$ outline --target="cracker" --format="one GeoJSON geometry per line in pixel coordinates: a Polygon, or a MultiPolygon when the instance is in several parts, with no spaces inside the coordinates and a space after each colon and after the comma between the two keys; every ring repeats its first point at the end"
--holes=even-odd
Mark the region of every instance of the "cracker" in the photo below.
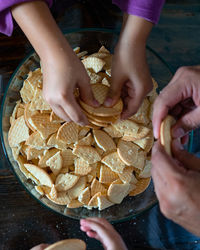
{"type": "Polygon", "coordinates": [[[53,183],[53,182],[49,175],[46,171],[40,168],[39,167],[32,164],[24,164],[24,166],[27,170],[28,171],[36,178],[38,179],[41,185],[45,185],[49,187],[51,187],[53,183]]]}
{"type": "Polygon", "coordinates": [[[160,139],[161,143],[164,147],[166,152],[167,152],[167,154],[171,156],[172,155],[171,150],[172,135],[171,134],[171,128],[176,122],[176,121],[172,116],[168,115],[162,122],[161,124],[160,131],[160,139]]]}
{"type": "Polygon", "coordinates": [[[93,133],[95,141],[99,147],[103,149],[104,151],[108,151],[115,150],[116,148],[116,146],[112,138],[105,132],[101,130],[93,130],[93,133]]]}
{"type": "Polygon", "coordinates": [[[24,115],[24,108],[20,108],[20,106],[17,110],[16,118],[20,118],[19,117],[24,115]]]}
{"type": "Polygon", "coordinates": [[[67,143],[64,141],[57,139],[57,133],[55,133],[51,135],[47,141],[47,146],[51,147],[55,147],[59,149],[64,150],[67,148],[67,143]]]}
{"type": "Polygon", "coordinates": [[[55,203],[59,205],[66,205],[70,203],[71,201],[71,200],[67,193],[65,192],[58,192],[57,195],[57,197],[52,198],[54,197],[50,196],[50,194],[46,194],[47,198],[53,202],[54,203],[55,203]]]}
{"type": "Polygon", "coordinates": [[[84,110],[93,115],[100,116],[112,116],[119,115],[121,112],[123,108],[123,104],[121,98],[113,107],[107,108],[109,107],[104,107],[103,104],[107,96],[108,90],[109,90],[108,86],[106,86],[102,84],[92,84],[91,86],[93,94],[95,98],[101,105],[98,107],[93,107],[88,105],[80,100],[79,101],[80,104],[84,110]]]}
{"type": "Polygon", "coordinates": [[[103,59],[105,63],[105,65],[103,67],[104,70],[107,71],[105,70],[111,69],[112,65],[112,56],[110,53],[108,56],[103,58],[103,59]]]}
{"type": "Polygon", "coordinates": [[[129,194],[129,196],[135,196],[144,192],[148,187],[151,181],[151,177],[147,178],[141,179],[140,178],[136,184],[135,183],[135,187],[129,194]]]}
{"type": "Polygon", "coordinates": [[[140,127],[137,123],[134,122],[129,120],[119,120],[119,121],[113,124],[114,128],[118,130],[120,133],[125,134],[133,134],[131,133],[137,134],[138,131],[140,127]]]}
{"type": "Polygon", "coordinates": [[[43,81],[42,77],[42,73],[40,68],[35,69],[33,72],[31,70],[28,74],[27,81],[34,87],[42,88],[42,81],[43,81]]]}
{"type": "Polygon", "coordinates": [[[80,47],[76,47],[72,50],[77,54],[80,52],[80,47]]]}
{"type": "Polygon", "coordinates": [[[87,135],[90,130],[90,128],[86,127],[81,127],[78,134],[78,138],[79,140],[83,138],[87,135]]]}
{"type": "Polygon", "coordinates": [[[103,195],[106,195],[107,194],[107,190],[96,178],[94,179],[93,180],[91,184],[91,196],[93,196],[97,193],[99,192],[103,195]]]}
{"type": "Polygon", "coordinates": [[[130,166],[134,165],[137,161],[138,157],[138,152],[140,148],[136,145],[134,143],[125,141],[120,139],[117,146],[117,151],[120,158],[126,165],[130,166]]]}
{"type": "Polygon", "coordinates": [[[68,205],[67,203],[67,208],[78,208],[83,206],[83,205],[80,201],[76,200],[71,200],[71,201],[68,205]]]}
{"type": "Polygon", "coordinates": [[[27,125],[31,130],[35,132],[36,131],[38,130],[31,125],[31,121],[30,119],[32,115],[39,114],[39,111],[36,110],[32,111],[29,109],[30,105],[30,103],[29,103],[25,105],[24,115],[25,121],[27,125]]]}
{"type": "Polygon", "coordinates": [[[86,246],[85,242],[79,239],[68,239],[60,241],[59,241],[51,245],[44,249],[47,250],[65,250],[63,249],[70,250],[86,250],[86,246]]]}
{"type": "Polygon", "coordinates": [[[98,202],[97,197],[101,196],[101,192],[99,192],[93,195],[88,203],[88,206],[92,207],[96,207],[94,208],[98,207],[98,202]]]}
{"type": "Polygon", "coordinates": [[[113,184],[113,183],[109,186],[108,191],[108,198],[111,202],[116,204],[120,204],[125,197],[127,196],[130,185],[131,184],[124,183],[126,184],[113,184]]]}
{"type": "Polygon", "coordinates": [[[18,147],[18,145],[22,142],[27,140],[29,136],[29,129],[26,124],[25,121],[24,116],[22,116],[20,117],[14,121],[8,133],[8,140],[10,147],[18,147]]]}
{"type": "Polygon", "coordinates": [[[86,177],[84,176],[82,176],[78,181],[72,188],[68,190],[68,194],[71,199],[76,199],[85,188],[86,186],[86,177]]]}
{"type": "Polygon", "coordinates": [[[91,196],[90,193],[90,188],[88,187],[86,187],[80,194],[78,197],[78,200],[83,204],[87,205],[89,201],[91,196]]]}
{"type": "Polygon", "coordinates": [[[59,117],[52,111],[50,115],[50,122],[56,123],[60,123],[65,122],[62,118],[59,117]]]}
{"type": "Polygon", "coordinates": [[[59,150],[54,148],[50,149],[45,151],[43,156],[40,158],[39,163],[38,162],[39,167],[43,168],[47,167],[46,161],[58,152],[59,152],[59,150]]]}
{"type": "Polygon", "coordinates": [[[20,89],[20,94],[22,99],[24,103],[28,103],[32,101],[30,100],[32,100],[34,96],[34,92],[36,88],[36,87],[33,86],[29,81],[25,80],[23,84],[23,86],[21,90],[20,89]]]}
{"type": "Polygon", "coordinates": [[[105,46],[102,45],[98,52],[103,53],[105,53],[110,54],[109,50],[106,49],[105,46]]]}
{"type": "Polygon", "coordinates": [[[124,136],[122,138],[123,140],[130,141],[138,140],[144,138],[150,134],[151,133],[151,129],[148,127],[144,126],[140,125],[142,126],[139,126],[139,128],[137,132],[133,130],[129,130],[128,132],[128,130],[124,132],[124,136]]]}
{"type": "Polygon", "coordinates": [[[30,146],[39,150],[42,149],[48,149],[48,147],[45,141],[41,136],[39,132],[35,131],[37,132],[32,133],[28,138],[25,143],[25,144],[30,146]]]}
{"type": "Polygon", "coordinates": [[[141,170],[143,170],[145,164],[146,156],[146,152],[142,151],[139,151],[138,153],[137,162],[135,162],[133,166],[138,169],[141,170]]]}
{"type": "Polygon", "coordinates": [[[117,152],[114,152],[110,153],[104,157],[101,161],[106,165],[113,171],[117,173],[122,173],[126,165],[125,164],[119,157],[117,152]]]}
{"type": "Polygon", "coordinates": [[[59,173],[62,167],[63,163],[62,156],[61,158],[61,153],[60,151],[58,152],[47,160],[46,163],[47,166],[49,166],[54,175],[57,176],[59,173]]]}
{"type": "Polygon", "coordinates": [[[50,122],[50,118],[49,114],[35,114],[29,119],[29,123],[31,120],[31,125],[36,129],[37,129],[43,139],[47,139],[50,135],[54,133],[60,128],[60,124],[50,122]]]}
{"type": "Polygon", "coordinates": [[[80,157],[90,164],[92,164],[97,162],[101,160],[101,158],[96,149],[90,146],[78,146],[78,145],[73,149],[73,153],[79,157],[80,157]]]}
{"type": "Polygon", "coordinates": [[[123,132],[118,130],[112,125],[109,126],[105,128],[102,129],[107,133],[113,138],[119,138],[123,136],[123,132]]]}
{"type": "Polygon", "coordinates": [[[57,135],[57,139],[65,141],[68,144],[74,143],[78,141],[78,125],[76,123],[72,122],[67,122],[63,124],[59,129],[57,135]]]}
{"type": "Polygon", "coordinates": [[[27,160],[31,160],[37,158],[43,154],[44,150],[45,149],[41,149],[39,150],[30,146],[28,146],[27,149],[27,160]]]}
{"type": "Polygon", "coordinates": [[[50,105],[44,100],[42,94],[42,90],[38,88],[36,88],[34,92],[34,95],[31,101],[30,108],[30,110],[46,110],[50,111],[51,109],[50,105]]]}
{"type": "Polygon", "coordinates": [[[113,183],[112,182],[119,178],[117,174],[114,172],[108,167],[104,165],[101,165],[100,172],[99,182],[107,184],[113,183]]]}
{"type": "Polygon", "coordinates": [[[100,210],[100,211],[105,209],[115,204],[111,202],[106,198],[107,197],[100,195],[102,196],[97,196],[98,209],[100,210]]]}
{"type": "Polygon", "coordinates": [[[138,140],[134,140],[133,142],[146,152],[148,153],[151,149],[153,147],[154,141],[153,132],[149,132],[151,133],[146,137],[138,140]]]}
{"type": "Polygon", "coordinates": [[[86,56],[88,53],[87,51],[83,51],[77,54],[78,58],[82,58],[86,56]]]}
{"type": "Polygon", "coordinates": [[[87,162],[81,158],[76,158],[74,161],[75,170],[74,171],[76,175],[78,175],[83,176],[88,174],[92,171],[92,167],[90,166],[88,162],[87,162]]]}
{"type": "Polygon", "coordinates": [[[81,146],[79,145],[84,145],[91,146],[93,144],[94,140],[91,133],[88,133],[88,135],[81,139],[76,143],[75,142],[75,146],[77,145],[81,146]]]}
{"type": "Polygon", "coordinates": [[[66,191],[70,189],[74,186],[75,186],[78,181],[80,177],[78,177],[78,176],[67,173],[65,174],[59,174],[57,177],[55,182],[56,188],[59,191],[66,191]]]}
{"type": "Polygon", "coordinates": [[[146,160],[144,168],[139,174],[139,178],[146,178],[151,177],[151,170],[152,166],[151,161],[147,160],[146,160]]]}
{"type": "Polygon", "coordinates": [[[110,83],[105,76],[102,80],[102,84],[106,86],[110,87],[110,83]]]}
{"type": "Polygon", "coordinates": [[[61,155],[63,160],[63,167],[65,167],[70,166],[74,164],[74,160],[76,157],[72,152],[72,150],[70,149],[66,149],[61,151],[61,155]]]}
{"type": "Polygon", "coordinates": [[[87,59],[82,60],[82,62],[86,69],[91,69],[96,73],[100,72],[103,68],[103,67],[106,63],[105,61],[101,59],[96,57],[90,57],[92,56],[85,58],[87,59]]]}
{"type": "Polygon", "coordinates": [[[90,78],[90,82],[91,84],[100,83],[102,81],[102,77],[99,75],[95,73],[90,71],[91,70],[87,70],[88,75],[90,78]]]}
{"type": "Polygon", "coordinates": [[[49,197],[50,195],[52,199],[56,199],[58,195],[58,193],[56,189],[54,184],[53,184],[49,193],[49,197]]]}
{"type": "Polygon", "coordinates": [[[107,69],[106,72],[106,73],[110,78],[111,76],[111,69],[107,69]]]}
{"type": "Polygon", "coordinates": [[[119,175],[118,173],[119,177],[123,183],[130,183],[132,179],[133,171],[133,167],[126,167],[123,171],[123,173],[119,173],[119,175]]]}
{"type": "Polygon", "coordinates": [[[149,107],[150,104],[147,98],[146,97],[143,101],[143,102],[137,112],[137,113],[130,117],[128,118],[131,120],[135,121],[135,122],[147,125],[149,123],[149,119],[148,115],[149,107]]]}
{"type": "Polygon", "coordinates": [[[97,122],[104,123],[112,123],[116,122],[119,118],[119,114],[118,116],[111,116],[105,117],[92,115],[83,110],[84,114],[90,119],[97,122]]]}
{"type": "Polygon", "coordinates": [[[90,118],[88,118],[88,121],[93,124],[100,127],[104,127],[108,126],[108,124],[103,122],[98,122],[90,118]]]}

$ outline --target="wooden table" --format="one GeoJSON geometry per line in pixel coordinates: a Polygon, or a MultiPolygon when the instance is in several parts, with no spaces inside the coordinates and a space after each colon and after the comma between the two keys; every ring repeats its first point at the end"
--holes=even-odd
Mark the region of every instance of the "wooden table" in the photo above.
{"type": "MultiPolygon", "coordinates": [[[[102,249],[100,245],[95,240],[87,238],[79,229],[79,222],[71,219],[67,219],[52,212],[43,207],[28,194],[24,190],[15,177],[9,168],[0,146],[0,250],[11,250],[28,249],[33,246],[42,242],[46,242],[50,243],[61,239],[74,237],[84,239],[88,245],[88,249],[102,249]]],[[[200,2],[188,0],[186,1],[169,1],[164,8],[159,25],[155,26],[147,43],[154,49],[175,69],[183,65],[190,65],[199,64],[200,60],[200,2]]],[[[92,1],[78,1],[74,5],[73,1],[61,1],[53,8],[53,12],[62,28],[71,27],[98,27],[115,28],[120,26],[121,22],[121,15],[116,7],[112,7],[110,2],[99,0],[97,5],[92,1]],[[78,16],[77,22],[72,21],[78,16]]],[[[31,50],[31,46],[18,27],[10,38],[0,34],[0,93],[2,97],[7,82],[14,70],[17,66],[22,58],[31,50]]],[[[139,229],[135,226],[144,219],[144,215],[132,221],[121,223],[115,225],[116,229],[120,232],[130,249],[134,246],[141,246],[136,249],[147,249],[149,245],[145,241],[139,229]]]]}

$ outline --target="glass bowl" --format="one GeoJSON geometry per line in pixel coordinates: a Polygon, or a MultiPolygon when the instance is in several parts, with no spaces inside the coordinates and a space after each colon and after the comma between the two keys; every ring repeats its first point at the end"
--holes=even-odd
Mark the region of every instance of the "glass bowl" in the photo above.
{"type": "MultiPolygon", "coordinates": [[[[94,216],[99,217],[103,217],[112,222],[121,222],[132,218],[142,213],[156,204],[157,201],[152,181],[147,190],[143,193],[134,197],[126,197],[121,204],[113,206],[102,211],[98,211],[97,209],[89,210],[85,208],[70,209],[65,206],[56,205],[46,198],[37,193],[31,180],[27,180],[23,173],[19,170],[17,162],[13,158],[11,150],[8,143],[8,132],[10,125],[9,118],[11,115],[16,101],[20,98],[19,91],[22,87],[23,81],[27,76],[27,73],[39,66],[39,58],[35,52],[33,52],[23,60],[13,74],[7,86],[2,105],[1,114],[1,119],[0,128],[4,151],[9,164],[22,185],[34,198],[47,208],[48,208],[62,215],[77,219],[94,216]]],[[[77,30],[72,30],[65,35],[72,48],[80,46],[82,51],[86,50],[90,53],[88,54],[96,52],[102,44],[113,53],[116,44],[118,39],[119,32],[117,31],[102,29],[81,29],[77,30]]],[[[158,82],[160,90],[168,83],[172,76],[172,72],[170,68],[158,54],[147,46],[147,58],[152,77],[158,82]]]]}

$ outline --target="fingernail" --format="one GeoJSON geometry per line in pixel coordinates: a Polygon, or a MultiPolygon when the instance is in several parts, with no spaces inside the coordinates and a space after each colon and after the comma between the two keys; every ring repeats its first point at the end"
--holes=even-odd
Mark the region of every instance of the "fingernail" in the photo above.
{"type": "Polygon", "coordinates": [[[181,140],[177,139],[175,140],[173,140],[172,143],[175,150],[179,151],[180,150],[184,150],[184,148],[182,144],[181,145],[181,140]]]}
{"type": "Polygon", "coordinates": [[[104,104],[106,107],[110,107],[112,105],[113,101],[111,98],[107,98],[104,103],[104,104]]]}
{"type": "Polygon", "coordinates": [[[179,129],[172,130],[172,134],[174,138],[178,138],[184,136],[185,135],[185,131],[181,128],[177,128],[179,129]]]}
{"type": "Polygon", "coordinates": [[[159,137],[156,129],[154,128],[153,127],[153,132],[155,139],[159,139],[157,138],[159,137]]]}
{"type": "Polygon", "coordinates": [[[92,102],[93,104],[93,106],[98,107],[100,105],[98,101],[94,99],[92,102]]]}

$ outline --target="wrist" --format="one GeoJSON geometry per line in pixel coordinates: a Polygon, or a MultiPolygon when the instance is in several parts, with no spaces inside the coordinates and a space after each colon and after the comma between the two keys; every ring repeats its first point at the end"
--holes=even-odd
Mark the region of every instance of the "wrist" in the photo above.
{"type": "Polygon", "coordinates": [[[120,41],[121,40],[133,43],[136,45],[138,45],[145,46],[146,44],[147,39],[150,33],[153,26],[154,25],[150,22],[140,17],[132,15],[125,13],[124,15],[124,19],[121,33],[120,37],[120,41]]]}

